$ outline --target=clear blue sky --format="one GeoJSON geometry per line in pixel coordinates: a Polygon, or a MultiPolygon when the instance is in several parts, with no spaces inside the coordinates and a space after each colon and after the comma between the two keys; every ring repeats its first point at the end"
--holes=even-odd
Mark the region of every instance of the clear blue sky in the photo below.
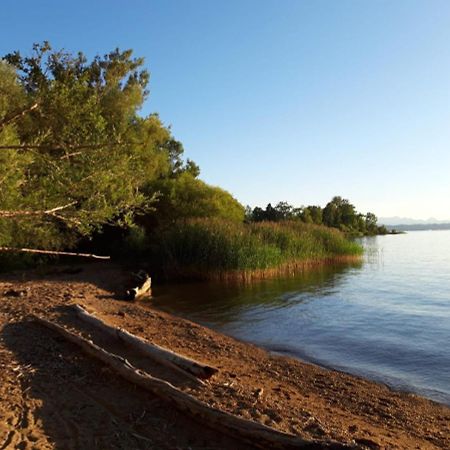
{"type": "Polygon", "coordinates": [[[151,93],[142,113],[158,112],[165,124],[171,124],[175,137],[183,142],[187,156],[199,163],[204,181],[226,188],[244,204],[261,205],[282,200],[295,204],[325,204],[334,194],[349,198],[360,211],[373,211],[379,216],[399,215],[420,218],[450,219],[450,2],[446,0],[297,1],[281,0],[129,0],[25,1],[2,0],[0,19],[0,54],[18,49],[27,54],[33,42],[48,40],[57,48],[85,52],[89,57],[116,48],[134,48],[136,56],[144,56],[151,75],[151,93]]]}

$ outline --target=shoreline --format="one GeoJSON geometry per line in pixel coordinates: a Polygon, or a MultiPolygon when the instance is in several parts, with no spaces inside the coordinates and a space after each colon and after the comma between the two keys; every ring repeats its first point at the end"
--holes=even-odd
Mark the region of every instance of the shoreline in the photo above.
{"type": "Polygon", "coordinates": [[[450,408],[450,399],[449,395],[441,391],[430,389],[422,388],[422,393],[420,388],[415,389],[414,385],[405,383],[399,379],[393,378],[389,382],[389,378],[385,376],[367,374],[363,370],[359,371],[358,370],[352,371],[352,368],[334,366],[330,363],[323,362],[318,358],[310,357],[305,354],[293,352],[287,349],[273,347],[249,340],[244,340],[230,334],[215,329],[207,324],[202,323],[189,318],[188,315],[178,314],[174,311],[170,309],[162,309],[159,305],[154,307],[143,305],[151,310],[156,310],[165,314],[192,322],[215,332],[228,337],[244,344],[252,345],[263,350],[272,355],[293,359],[302,363],[307,364],[314,365],[323,369],[355,377],[385,386],[387,389],[401,394],[418,396],[442,406],[450,408]],[[434,398],[426,394],[426,391],[434,393],[434,398]],[[442,401],[437,398],[442,396],[442,401]]]}
{"type": "Polygon", "coordinates": [[[323,363],[318,359],[299,356],[290,352],[276,351],[270,349],[263,346],[260,346],[270,353],[298,360],[306,364],[315,365],[324,369],[363,379],[381,385],[394,392],[401,394],[417,396],[442,406],[446,407],[450,407],[450,400],[438,400],[437,396],[445,396],[446,394],[441,391],[438,391],[430,389],[423,389],[422,393],[419,388],[415,389],[413,385],[403,383],[399,380],[394,379],[390,382],[387,378],[382,376],[378,377],[367,374],[363,371],[359,372],[355,370],[353,373],[351,368],[338,367],[331,364],[323,363]],[[423,393],[426,391],[433,392],[437,394],[435,399],[423,393]]]}
{"type": "MultiPolygon", "coordinates": [[[[93,264],[83,266],[81,273],[61,273],[41,275],[33,271],[0,276],[0,362],[4,368],[0,371],[0,435],[13,433],[8,414],[20,415],[25,407],[30,415],[27,427],[22,427],[19,438],[24,442],[35,443],[37,448],[58,448],[54,443],[62,439],[56,426],[57,418],[43,412],[47,400],[42,393],[53,379],[40,378],[41,364],[47,367],[59,362],[53,372],[57,378],[67,375],[68,383],[78,386],[77,376],[69,375],[76,369],[48,351],[55,346],[61,346],[61,356],[68,350],[52,336],[30,326],[27,317],[31,314],[39,314],[64,324],[67,319],[64,312],[68,304],[79,303],[97,312],[100,318],[113,325],[122,327],[157,344],[219,367],[219,373],[213,377],[206,388],[192,393],[200,400],[224,411],[309,439],[329,439],[343,443],[356,443],[361,448],[409,448],[433,449],[450,447],[450,408],[414,394],[394,391],[384,385],[356,376],[328,369],[287,356],[278,356],[254,345],[240,341],[184,319],[161,311],[146,304],[122,302],[114,299],[114,292],[119,289],[125,275],[120,267],[110,265],[93,264]],[[22,297],[4,296],[8,289],[25,290],[22,297]],[[25,374],[18,382],[16,367],[21,367],[25,374]],[[16,327],[18,335],[13,339],[9,335],[16,327]]],[[[166,422],[165,411],[152,410],[148,420],[159,420],[157,428],[152,430],[145,416],[137,433],[156,443],[166,422]]],[[[188,419],[180,416],[175,430],[167,426],[167,439],[177,440],[177,446],[187,448],[189,439],[195,439],[196,431],[189,437],[188,419]]],[[[98,405],[94,402],[90,410],[78,405],[84,412],[74,423],[78,427],[83,427],[86,439],[94,439],[95,429],[93,422],[98,405]]],[[[110,375],[106,380],[115,386],[108,394],[111,402],[127,402],[122,390],[127,386],[110,375]]],[[[97,382],[90,374],[76,372],[81,381],[77,389],[88,389],[97,382]]],[[[212,432],[207,432],[209,442],[222,442],[219,448],[239,448],[212,432]]],[[[71,357],[84,363],[88,372],[95,365],[92,361],[74,353],[71,357]]],[[[63,397],[68,410],[75,410],[71,402],[80,401],[66,393],[63,397]]],[[[123,437],[120,441],[126,447],[128,438],[123,437]]],[[[58,403],[58,410],[65,411],[58,403]]]]}
{"type": "Polygon", "coordinates": [[[225,270],[221,271],[217,270],[200,270],[187,268],[183,271],[174,272],[169,278],[170,282],[176,282],[176,280],[187,281],[200,281],[213,282],[236,283],[247,283],[273,279],[282,276],[294,277],[322,266],[343,265],[343,264],[354,265],[361,264],[364,256],[363,254],[360,255],[334,255],[318,258],[299,260],[294,260],[286,262],[279,266],[262,269],[234,270],[225,270]]]}

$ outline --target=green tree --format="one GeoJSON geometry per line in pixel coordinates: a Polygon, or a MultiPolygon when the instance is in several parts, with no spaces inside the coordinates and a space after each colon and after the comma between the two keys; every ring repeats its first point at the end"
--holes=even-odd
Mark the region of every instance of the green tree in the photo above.
{"type": "Polygon", "coordinates": [[[323,222],[323,211],[321,207],[320,206],[316,206],[312,205],[314,206],[308,206],[308,207],[313,223],[318,224],[322,224],[323,222]]]}
{"type": "Polygon", "coordinates": [[[169,130],[162,125],[157,116],[139,117],[138,111],[147,95],[148,72],[142,68],[142,58],[132,58],[132,50],[112,52],[89,62],[81,52],[75,55],[60,51],[53,51],[48,43],[33,46],[33,55],[24,58],[19,52],[6,55],[0,67],[0,121],[4,124],[0,130],[0,189],[2,193],[0,200],[0,242],[5,245],[57,248],[74,246],[80,236],[88,236],[107,223],[130,224],[133,214],[147,211],[155,201],[154,193],[142,193],[143,185],[171,170],[174,142],[169,130]],[[14,112],[22,109],[27,114],[14,116],[14,112]],[[11,123],[7,117],[17,117],[11,123]]]}
{"type": "Polygon", "coordinates": [[[326,205],[323,211],[323,223],[328,226],[331,227],[337,227],[340,221],[339,208],[336,201],[332,201],[336,199],[337,198],[336,197],[326,205]]]}
{"type": "Polygon", "coordinates": [[[293,206],[289,204],[286,202],[279,202],[275,207],[276,214],[276,218],[278,221],[281,220],[289,220],[293,218],[293,206]]]}
{"type": "Polygon", "coordinates": [[[265,220],[265,210],[264,210],[260,207],[256,207],[252,210],[251,217],[251,221],[256,222],[260,222],[265,220]]]}
{"type": "Polygon", "coordinates": [[[345,230],[354,228],[357,224],[356,209],[348,200],[343,198],[339,196],[335,196],[325,207],[323,211],[323,222],[328,226],[344,229],[345,230]]]}
{"type": "MultiPolygon", "coordinates": [[[[14,237],[19,233],[14,220],[1,219],[5,213],[22,207],[22,197],[20,193],[21,187],[26,183],[26,169],[32,160],[31,155],[24,154],[14,148],[8,148],[3,151],[0,151],[0,246],[11,245],[14,237]]],[[[20,117],[20,112],[27,110],[26,96],[18,81],[14,68],[9,65],[4,61],[0,60],[0,146],[15,146],[20,144],[15,124],[15,118],[20,117]]]]}
{"type": "Polygon", "coordinates": [[[251,214],[251,220],[255,222],[266,221],[273,221],[275,222],[285,220],[289,220],[293,219],[295,215],[295,210],[291,205],[284,201],[280,202],[274,207],[270,203],[266,206],[265,210],[259,207],[254,208],[251,214]]]}
{"type": "Polygon", "coordinates": [[[302,207],[299,212],[299,213],[298,217],[305,223],[314,223],[310,208],[308,207],[302,207]]]}
{"type": "Polygon", "coordinates": [[[378,233],[378,229],[377,222],[378,220],[376,215],[372,213],[368,212],[365,216],[365,228],[368,234],[376,234],[378,233]]]}
{"type": "Polygon", "coordinates": [[[185,170],[174,177],[167,177],[150,184],[147,188],[150,192],[159,191],[159,196],[154,210],[139,221],[145,224],[147,228],[153,228],[157,226],[164,226],[180,219],[209,217],[225,219],[243,223],[245,215],[245,208],[230,194],[221,188],[209,185],[195,177],[188,163],[185,170]]]}

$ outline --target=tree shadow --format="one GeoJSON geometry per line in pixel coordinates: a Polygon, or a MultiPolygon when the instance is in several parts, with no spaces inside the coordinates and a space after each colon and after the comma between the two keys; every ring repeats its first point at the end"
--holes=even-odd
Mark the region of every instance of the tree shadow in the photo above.
{"type": "Polygon", "coordinates": [[[58,322],[75,329],[84,336],[110,353],[118,355],[128,361],[135,367],[146,372],[152,376],[169,382],[176,387],[183,388],[198,389],[200,384],[196,382],[195,377],[184,375],[183,371],[174,370],[163,365],[159,362],[119,339],[113,337],[108,333],[89,323],[79,318],[71,305],[59,305],[51,310],[58,313],[58,322]]]}
{"type": "Polygon", "coordinates": [[[92,285],[92,292],[99,290],[104,292],[95,292],[96,297],[100,298],[116,300],[124,300],[126,291],[129,287],[132,279],[132,267],[124,266],[108,261],[104,262],[85,262],[81,264],[70,263],[50,265],[41,267],[31,270],[26,270],[0,274],[0,281],[10,282],[16,284],[40,281],[48,283],[65,283],[70,290],[70,283],[84,284],[86,292],[89,292],[89,285],[92,285]]]}
{"type": "Polygon", "coordinates": [[[23,421],[20,425],[24,441],[15,448],[25,447],[27,436],[38,449],[51,443],[55,449],[90,449],[121,448],[125,449],[172,448],[211,449],[218,448],[241,449],[252,448],[206,428],[174,409],[171,405],[113,374],[107,367],[81,353],[78,348],[55,333],[29,320],[7,324],[0,332],[1,337],[6,347],[14,353],[20,367],[18,381],[22,388],[23,421]]]}

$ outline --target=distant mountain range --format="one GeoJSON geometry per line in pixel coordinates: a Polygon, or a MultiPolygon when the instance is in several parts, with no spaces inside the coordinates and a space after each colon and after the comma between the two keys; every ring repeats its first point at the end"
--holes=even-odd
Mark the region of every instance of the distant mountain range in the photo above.
{"type": "Polygon", "coordinates": [[[425,220],[421,219],[415,219],[396,216],[391,217],[382,217],[378,218],[378,223],[385,225],[396,225],[400,224],[405,225],[414,225],[419,224],[423,225],[430,224],[450,224],[450,219],[446,220],[439,220],[434,218],[430,218],[425,220]]]}
{"type": "Polygon", "coordinates": [[[425,220],[421,219],[415,219],[395,216],[393,217],[382,217],[378,219],[378,224],[384,225],[389,229],[395,229],[400,231],[415,230],[429,230],[450,229],[450,220],[439,220],[434,218],[430,218],[425,220]]]}

